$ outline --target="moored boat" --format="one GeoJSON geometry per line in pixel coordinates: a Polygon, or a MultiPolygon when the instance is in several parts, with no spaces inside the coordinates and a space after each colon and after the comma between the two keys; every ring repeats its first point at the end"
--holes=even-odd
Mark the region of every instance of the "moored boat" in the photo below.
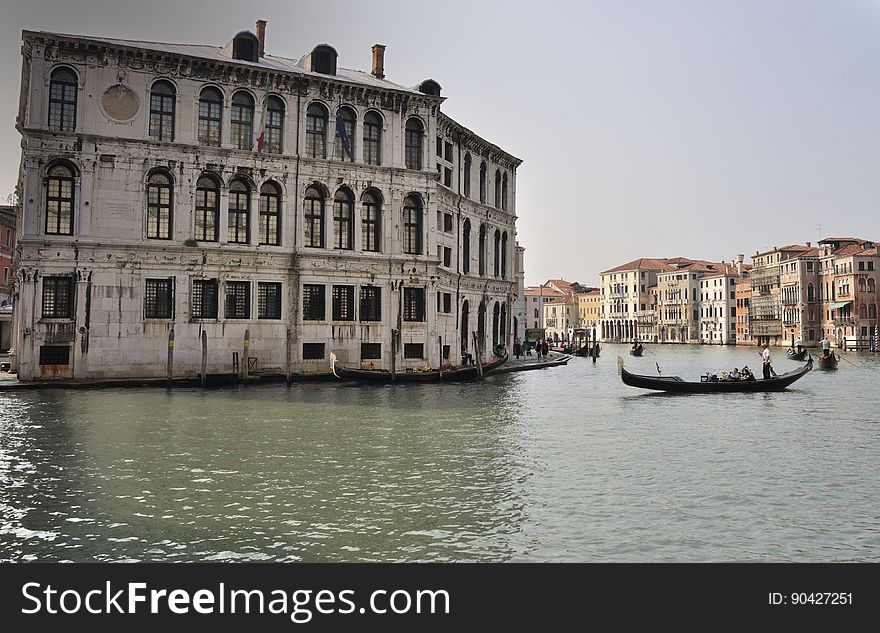
{"type": "Polygon", "coordinates": [[[830,370],[831,369],[837,369],[838,363],[838,359],[833,351],[826,355],[820,356],[818,360],[819,366],[822,369],[830,370]]]}
{"type": "Polygon", "coordinates": [[[791,360],[798,361],[802,361],[806,358],[807,354],[807,350],[803,348],[799,351],[792,348],[787,350],[787,357],[791,360]]]}
{"type": "Polygon", "coordinates": [[[396,372],[382,369],[360,369],[345,367],[340,365],[335,354],[331,353],[330,359],[332,372],[338,379],[374,383],[425,383],[448,382],[469,382],[474,381],[498,368],[507,361],[508,355],[505,350],[502,356],[494,357],[491,361],[482,364],[482,373],[479,366],[471,365],[446,369],[430,369],[423,371],[416,371],[412,370],[396,372]]]}
{"type": "Polygon", "coordinates": [[[677,376],[649,376],[633,374],[625,370],[622,356],[618,358],[618,364],[622,380],[626,385],[641,388],[676,393],[725,393],[782,391],[812,370],[813,361],[811,356],[804,366],[796,370],[767,379],[731,380],[714,382],[702,381],[697,382],[684,380],[677,376]]]}

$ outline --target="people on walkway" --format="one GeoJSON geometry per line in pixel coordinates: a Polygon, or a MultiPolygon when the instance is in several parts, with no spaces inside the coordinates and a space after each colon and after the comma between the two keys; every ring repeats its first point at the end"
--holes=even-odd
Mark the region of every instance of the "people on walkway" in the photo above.
{"type": "Polygon", "coordinates": [[[771,362],[771,356],[770,351],[768,346],[765,342],[762,346],[763,350],[762,354],[763,368],[763,378],[766,380],[771,378],[771,373],[772,369],[771,362]]]}
{"type": "Polygon", "coordinates": [[[515,339],[514,348],[514,354],[517,359],[519,359],[522,354],[522,349],[521,344],[519,338],[515,339]]]}
{"type": "Polygon", "coordinates": [[[548,357],[549,347],[548,343],[545,339],[542,345],[542,353],[544,358],[546,359],[547,355],[548,357]]]}

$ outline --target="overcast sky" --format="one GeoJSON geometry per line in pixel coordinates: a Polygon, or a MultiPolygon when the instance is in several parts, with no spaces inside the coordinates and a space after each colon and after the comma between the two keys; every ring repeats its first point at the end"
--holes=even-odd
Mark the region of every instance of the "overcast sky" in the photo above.
{"type": "Polygon", "coordinates": [[[820,234],[880,238],[880,0],[816,1],[805,0],[536,2],[317,0],[243,2],[163,0],[2,0],[0,31],[0,199],[15,191],[21,140],[14,128],[20,84],[20,30],[27,29],[167,42],[221,45],[260,18],[267,20],[267,53],[297,58],[323,41],[337,48],[341,67],[369,70],[371,44],[386,44],[386,78],[409,87],[430,76],[442,84],[446,114],[525,161],[518,172],[518,240],[526,249],[526,281],[530,284],[556,276],[594,285],[600,271],[638,257],[687,257],[722,260],[787,243],[816,241],[820,234]]]}

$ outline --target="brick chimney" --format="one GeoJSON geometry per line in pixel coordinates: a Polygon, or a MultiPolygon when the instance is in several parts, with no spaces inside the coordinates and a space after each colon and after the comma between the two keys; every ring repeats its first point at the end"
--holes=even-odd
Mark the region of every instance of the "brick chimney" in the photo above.
{"type": "Polygon", "coordinates": [[[265,33],[267,22],[266,20],[258,20],[256,23],[256,33],[259,43],[259,56],[262,57],[265,55],[265,33]]]}
{"type": "Polygon", "coordinates": [[[385,77],[384,70],[384,54],[386,45],[376,44],[372,48],[372,67],[371,74],[377,78],[382,79],[385,77]]]}

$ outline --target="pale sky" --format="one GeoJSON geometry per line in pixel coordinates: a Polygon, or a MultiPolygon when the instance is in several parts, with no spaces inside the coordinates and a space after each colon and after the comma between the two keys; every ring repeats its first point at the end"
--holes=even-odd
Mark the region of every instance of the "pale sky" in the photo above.
{"type": "Polygon", "coordinates": [[[430,76],[442,84],[447,115],[525,161],[518,171],[517,237],[526,250],[526,281],[530,285],[554,276],[596,285],[599,272],[638,257],[687,257],[729,261],[733,256],[830,235],[880,238],[880,0],[603,1],[397,2],[386,0],[264,0],[257,2],[138,0],[2,0],[0,48],[0,202],[14,191],[20,156],[20,138],[14,127],[20,84],[20,31],[27,29],[176,43],[225,44],[238,30],[253,29],[256,19],[267,19],[267,53],[296,59],[324,41],[336,47],[341,67],[369,70],[371,44],[386,44],[386,78],[409,87],[430,76]]]}

